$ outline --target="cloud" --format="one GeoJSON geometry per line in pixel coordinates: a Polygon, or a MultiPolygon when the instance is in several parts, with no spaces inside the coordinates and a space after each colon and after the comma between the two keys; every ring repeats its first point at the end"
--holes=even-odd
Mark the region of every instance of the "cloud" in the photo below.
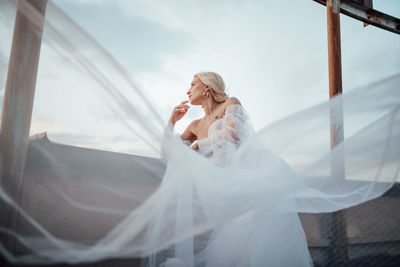
{"type": "MultiPolygon", "coordinates": [[[[127,73],[136,80],[142,92],[150,99],[150,106],[158,111],[166,122],[174,105],[185,99],[193,74],[205,70],[218,71],[224,78],[231,96],[237,96],[248,111],[257,129],[290,114],[328,99],[328,75],[326,29],[326,13],[324,7],[313,1],[296,1],[290,4],[282,1],[147,1],[143,0],[129,1],[60,1],[57,4],[92,35],[126,67],[127,73]]],[[[42,47],[34,109],[34,116],[46,120],[47,124],[37,122],[33,129],[40,131],[47,129],[56,139],[67,143],[101,147],[113,150],[123,150],[131,145],[135,138],[124,126],[125,122],[133,123],[133,114],[125,111],[120,118],[106,110],[109,106],[122,111],[122,102],[105,93],[109,86],[96,83],[105,75],[112,81],[112,86],[125,95],[132,107],[149,111],[143,101],[135,95],[132,87],[121,79],[121,73],[109,63],[93,44],[73,34],[73,30],[63,32],[77,47],[77,51],[70,50],[63,59],[49,48],[50,41],[42,47]],[[103,72],[97,77],[90,76],[79,67],[68,63],[75,55],[78,50],[86,55],[85,63],[91,63],[103,72]]],[[[363,28],[361,23],[342,16],[342,36],[343,80],[345,90],[379,79],[399,70],[400,59],[398,52],[399,42],[398,37],[372,27],[363,28]]],[[[189,113],[177,126],[177,132],[182,131],[191,120],[202,116],[201,107],[192,107],[189,113]]],[[[0,41],[0,52],[7,48],[9,39],[0,41]]],[[[151,130],[140,128],[141,133],[150,135],[151,130]]],[[[145,111],[140,119],[151,121],[145,111]]]]}
{"type": "MultiPolygon", "coordinates": [[[[161,62],[163,55],[176,54],[187,49],[191,46],[193,41],[191,36],[178,29],[169,28],[148,17],[128,15],[126,10],[121,2],[117,3],[101,1],[96,2],[92,1],[84,2],[58,1],[57,3],[66,13],[71,15],[77,22],[107,49],[121,61],[136,71],[156,71],[161,62]]],[[[133,9],[137,10],[137,6],[133,9]]],[[[131,10],[132,6],[128,8],[131,10]]],[[[132,4],[131,2],[126,2],[132,4]]]]}

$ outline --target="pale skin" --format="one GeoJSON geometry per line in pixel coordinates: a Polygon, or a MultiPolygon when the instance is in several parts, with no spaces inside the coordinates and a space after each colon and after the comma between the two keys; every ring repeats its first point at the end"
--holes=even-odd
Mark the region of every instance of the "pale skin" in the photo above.
{"type": "Polygon", "coordinates": [[[191,105],[201,105],[205,113],[205,114],[202,118],[192,121],[181,135],[181,139],[188,141],[192,144],[191,148],[195,150],[199,148],[196,140],[200,140],[208,137],[208,130],[212,123],[224,116],[226,108],[230,105],[235,104],[241,104],[237,98],[231,97],[224,101],[219,103],[215,101],[210,92],[211,88],[203,83],[197,76],[194,76],[190,88],[187,92],[189,99],[182,102],[173,109],[170,120],[173,126],[178,121],[184,117],[190,107],[188,104],[190,102],[191,105]]]}

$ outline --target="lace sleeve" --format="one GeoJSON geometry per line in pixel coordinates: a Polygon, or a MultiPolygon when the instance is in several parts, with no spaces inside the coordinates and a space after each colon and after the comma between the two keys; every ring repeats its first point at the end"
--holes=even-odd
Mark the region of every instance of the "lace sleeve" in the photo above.
{"type": "Polygon", "coordinates": [[[216,157],[222,159],[227,159],[226,155],[229,151],[234,150],[246,139],[252,130],[246,113],[240,104],[231,104],[226,109],[223,118],[216,121],[211,125],[208,131],[208,137],[198,141],[200,152],[208,156],[216,157]]]}
{"type": "Polygon", "coordinates": [[[212,143],[212,139],[207,137],[207,138],[202,139],[197,141],[199,149],[201,150],[204,149],[212,143]]]}
{"type": "Polygon", "coordinates": [[[226,108],[224,117],[215,123],[209,130],[209,137],[213,139],[217,142],[220,141],[227,141],[237,145],[244,141],[248,135],[250,128],[248,124],[248,117],[240,104],[233,104],[226,108]]]}

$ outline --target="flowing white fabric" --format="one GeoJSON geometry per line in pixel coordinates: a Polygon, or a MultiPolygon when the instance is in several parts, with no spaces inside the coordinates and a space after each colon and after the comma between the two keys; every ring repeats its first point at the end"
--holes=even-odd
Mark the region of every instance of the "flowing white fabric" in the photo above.
{"type": "MultiPolygon", "coordinates": [[[[218,168],[229,170],[228,175],[215,176],[212,172],[205,175],[204,171],[192,174],[203,180],[195,184],[189,184],[179,196],[177,202],[179,206],[176,219],[177,223],[176,231],[183,229],[194,223],[193,219],[197,217],[198,210],[192,210],[192,202],[198,202],[202,207],[201,216],[205,216],[205,220],[218,220],[218,216],[226,210],[228,205],[238,203],[232,207],[240,206],[240,201],[245,194],[247,198],[258,197],[246,191],[245,187],[269,183],[264,194],[269,195],[273,194],[275,199],[280,199],[282,203],[294,205],[293,201],[281,198],[278,193],[286,194],[285,189],[293,190],[292,185],[301,190],[296,181],[292,184],[285,182],[274,182],[273,179],[292,180],[295,176],[284,162],[267,150],[256,146],[240,147],[248,138],[256,138],[250,125],[248,117],[240,104],[234,104],[228,106],[223,117],[210,125],[208,132],[208,137],[199,141],[199,153],[207,157],[208,163],[206,168],[214,170],[218,168]],[[217,196],[226,192],[217,192],[212,198],[220,199],[210,204],[211,190],[201,190],[205,179],[217,186],[220,181],[227,187],[219,189],[230,192],[221,199],[217,196]],[[244,188],[234,188],[239,185],[244,188]]],[[[270,210],[272,206],[279,204],[273,199],[273,205],[269,203],[266,208],[257,205],[253,208],[239,216],[231,215],[232,219],[215,228],[211,231],[194,236],[174,245],[149,258],[148,266],[239,266],[312,266],[312,261],[308,251],[307,241],[298,216],[296,212],[283,212],[270,210]]],[[[176,138],[170,123],[164,136],[163,145],[163,151],[170,149],[172,154],[176,145],[168,139],[168,136],[176,138]]],[[[153,225],[161,225],[165,222],[161,217],[159,221],[154,221],[153,225]]],[[[181,167],[169,164],[169,168],[180,169],[181,167]]],[[[150,234],[156,241],[160,238],[153,235],[153,229],[150,234]]],[[[164,180],[171,178],[165,175],[164,180]]],[[[174,172],[174,176],[181,175],[174,172]]],[[[183,177],[188,177],[182,172],[183,177]]]]}
{"type": "MultiPolygon", "coordinates": [[[[138,152],[152,150],[162,154],[162,159],[82,149],[41,141],[30,142],[21,196],[10,195],[3,177],[0,192],[2,214],[7,214],[0,222],[1,243],[0,252],[11,262],[23,263],[86,262],[116,257],[131,258],[143,258],[143,264],[150,266],[276,266],[308,266],[312,265],[305,236],[296,212],[331,212],[350,207],[380,196],[398,180],[400,167],[400,74],[353,90],[311,108],[296,113],[254,132],[248,117],[240,104],[228,106],[223,117],[212,124],[207,138],[199,141],[200,151],[194,151],[174,133],[171,125],[167,126],[144,92],[110,54],[74,22],[50,2],[47,7],[44,40],[41,56],[42,68],[61,62],[77,72],[72,74],[87,88],[94,88],[94,94],[113,116],[113,121],[106,121],[111,125],[117,122],[134,136],[138,152]],[[343,141],[331,149],[330,131],[340,135],[341,124],[344,130],[343,141]]],[[[26,2],[18,8],[35,25],[44,19],[26,2]]],[[[52,74],[39,72],[38,81],[42,90],[56,87],[50,83],[52,74]]],[[[0,13],[10,14],[17,9],[13,1],[2,2],[0,13]]],[[[64,77],[62,69],[56,85],[71,77],[64,77]]],[[[98,122],[86,121],[93,126],[98,122]]]]}

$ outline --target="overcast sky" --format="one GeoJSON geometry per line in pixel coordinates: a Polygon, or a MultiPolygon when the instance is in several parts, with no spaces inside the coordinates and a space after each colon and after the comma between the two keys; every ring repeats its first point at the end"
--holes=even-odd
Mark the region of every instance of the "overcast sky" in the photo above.
{"type": "MultiPolygon", "coordinates": [[[[230,95],[239,98],[250,116],[256,129],[260,129],[270,123],[295,112],[319,103],[328,99],[328,66],[326,20],[326,8],[312,0],[280,1],[209,0],[203,1],[187,0],[183,1],[141,0],[130,1],[118,0],[111,1],[101,0],[91,1],[59,0],[54,2],[103,46],[124,66],[148,96],[165,121],[168,119],[172,107],[186,98],[186,93],[194,73],[205,70],[219,72],[225,80],[230,95]]],[[[126,132],[112,129],[105,123],[94,123],[93,116],[100,107],[93,103],[89,108],[85,103],[93,102],[95,92],[90,90],[74,92],[73,84],[60,83],[52,86],[52,91],[44,89],[50,82],[43,80],[46,75],[39,76],[31,133],[47,131],[52,141],[124,152],[131,152],[130,139],[126,132]],[[103,137],[99,132],[108,132],[103,137]],[[74,110],[80,114],[73,116],[74,110]],[[72,105],[76,101],[80,103],[72,105]]],[[[364,27],[362,23],[341,14],[342,63],[344,92],[400,72],[400,36],[372,26],[364,27]]],[[[374,0],[374,8],[400,18],[400,2],[396,0],[374,0]]],[[[0,83],[4,84],[11,37],[2,42],[0,49],[0,83]]],[[[180,132],[190,120],[201,117],[201,108],[192,108],[185,119],[176,126],[180,132]]],[[[3,11],[1,20],[3,36],[11,35],[11,25],[3,11]]],[[[41,63],[39,72],[46,73],[46,63],[41,63]]],[[[41,60],[46,61],[46,50],[42,47],[41,60]]]]}

